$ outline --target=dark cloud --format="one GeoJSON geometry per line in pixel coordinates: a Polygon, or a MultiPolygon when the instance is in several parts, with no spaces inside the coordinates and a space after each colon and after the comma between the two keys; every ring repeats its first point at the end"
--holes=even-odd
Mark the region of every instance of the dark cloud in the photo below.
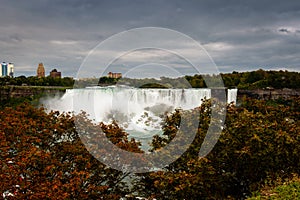
{"type": "Polygon", "coordinates": [[[249,70],[259,68],[276,68],[280,66],[284,66],[293,70],[300,70],[299,58],[300,54],[300,26],[300,1],[269,1],[265,0],[259,1],[240,1],[234,0],[224,1],[220,0],[202,1],[192,0],[188,1],[176,0],[144,1],[134,0],[114,1],[84,0],[36,0],[20,1],[2,0],[0,10],[0,22],[1,26],[0,33],[1,60],[16,63],[16,75],[33,75],[38,62],[44,62],[46,67],[59,66],[65,74],[75,76],[76,70],[90,51],[100,42],[117,33],[133,28],[148,26],[155,26],[173,29],[188,35],[203,44],[220,69],[227,72],[235,70],[249,70]]]}
{"type": "Polygon", "coordinates": [[[289,30],[285,28],[282,28],[277,31],[285,33],[290,33],[290,31],[289,30]]]}

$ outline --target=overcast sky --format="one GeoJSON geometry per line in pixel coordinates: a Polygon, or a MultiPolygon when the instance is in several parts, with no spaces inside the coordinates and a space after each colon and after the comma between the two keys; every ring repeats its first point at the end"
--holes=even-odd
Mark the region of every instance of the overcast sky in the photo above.
{"type": "MultiPolygon", "coordinates": [[[[286,1],[279,0],[265,1],[226,1],[222,0],[196,1],[175,0],[165,1],[128,0],[120,1],[86,0],[32,0],[22,1],[0,0],[0,22],[1,26],[0,33],[0,60],[15,63],[15,75],[35,75],[38,62],[43,62],[45,66],[47,75],[53,67],[62,72],[63,76],[75,76],[82,63],[91,50],[101,42],[117,33],[135,28],[146,27],[159,27],[171,29],[187,35],[199,42],[207,51],[221,72],[246,71],[261,69],[286,69],[292,71],[300,71],[300,1],[296,0],[286,1]]],[[[120,58],[116,63],[120,66],[128,66],[131,62],[123,63],[120,58]]],[[[123,58],[127,61],[131,58],[133,63],[138,56],[129,56],[123,58]]],[[[179,73],[185,73],[183,66],[179,73]]],[[[139,70],[144,66],[148,67],[146,62],[139,70]]]]}

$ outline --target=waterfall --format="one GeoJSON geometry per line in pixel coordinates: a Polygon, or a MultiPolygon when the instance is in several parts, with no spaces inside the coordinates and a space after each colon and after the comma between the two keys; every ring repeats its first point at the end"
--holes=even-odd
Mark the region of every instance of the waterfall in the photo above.
{"type": "Polygon", "coordinates": [[[197,107],[201,104],[201,99],[206,97],[207,99],[211,97],[210,89],[145,89],[131,88],[109,87],[94,87],[96,88],[73,89],[67,90],[63,97],[59,100],[49,101],[44,104],[50,110],[58,110],[67,112],[72,111],[76,113],[83,110],[90,114],[96,121],[102,121],[106,119],[108,114],[114,114],[113,112],[119,112],[125,114],[129,114],[143,113],[149,111],[154,112],[158,115],[175,108],[190,109],[197,107]]]}
{"type": "MultiPolygon", "coordinates": [[[[84,111],[89,114],[89,118],[97,122],[104,122],[108,123],[112,121],[112,119],[116,120],[120,126],[124,128],[133,137],[138,137],[140,140],[144,138],[149,138],[161,131],[160,124],[162,120],[162,116],[167,112],[169,113],[178,108],[186,110],[195,108],[201,104],[201,99],[207,98],[208,100],[211,96],[211,89],[198,89],[194,88],[186,89],[147,89],[120,87],[110,86],[112,87],[96,87],[80,89],[73,89],[67,90],[63,97],[59,99],[49,101],[45,103],[45,107],[49,110],[55,110],[78,113],[84,111]]],[[[229,89],[227,93],[227,103],[236,102],[237,89],[229,89]]]]}
{"type": "Polygon", "coordinates": [[[238,89],[228,89],[227,92],[227,103],[232,103],[232,101],[235,105],[236,103],[237,97],[237,93],[238,89]]]}
{"type": "MultiPolygon", "coordinates": [[[[45,102],[44,101],[45,107],[49,110],[56,110],[68,112],[73,112],[77,113],[85,110],[96,122],[110,120],[107,118],[116,116],[121,117],[120,115],[135,116],[138,114],[142,115],[146,112],[158,116],[165,113],[164,112],[173,110],[176,108],[180,108],[185,110],[195,108],[201,104],[201,99],[207,98],[207,99],[211,97],[211,89],[198,89],[194,88],[186,89],[145,89],[135,88],[113,87],[92,87],[94,88],[74,89],[68,89],[62,98],[45,102]]],[[[237,93],[237,89],[228,89],[227,94],[227,103],[236,103],[237,93]]]]}

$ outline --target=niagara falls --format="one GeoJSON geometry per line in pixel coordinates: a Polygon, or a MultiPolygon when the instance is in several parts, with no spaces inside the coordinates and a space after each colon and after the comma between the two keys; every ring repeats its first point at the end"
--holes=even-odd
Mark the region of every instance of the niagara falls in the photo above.
{"type": "MultiPolygon", "coordinates": [[[[113,121],[117,122],[125,131],[129,133],[129,137],[137,138],[143,145],[147,147],[147,143],[152,139],[153,135],[162,133],[161,124],[163,120],[163,116],[169,113],[170,114],[177,109],[185,110],[189,110],[200,106],[203,100],[211,98],[211,89],[207,88],[172,89],[142,88],[135,88],[123,86],[115,86],[101,87],[91,87],[76,89],[68,89],[64,95],[60,98],[49,99],[43,103],[48,110],[58,110],[61,112],[70,112],[75,113],[85,112],[88,118],[96,123],[102,122],[107,124],[113,121]]],[[[236,103],[237,93],[237,89],[227,89],[227,103],[236,103]]]]}

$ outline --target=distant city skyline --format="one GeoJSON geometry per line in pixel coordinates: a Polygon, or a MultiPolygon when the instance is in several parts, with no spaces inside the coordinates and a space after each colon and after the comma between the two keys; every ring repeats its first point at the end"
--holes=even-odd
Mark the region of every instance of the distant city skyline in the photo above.
{"type": "MultiPolygon", "coordinates": [[[[224,1],[220,0],[204,1],[184,1],[180,0],[170,1],[166,0],[158,1],[102,1],[88,0],[84,1],[70,0],[63,1],[42,0],[14,1],[2,0],[0,10],[0,22],[2,26],[0,30],[0,43],[1,49],[0,60],[14,62],[15,71],[14,76],[35,76],[38,63],[44,63],[45,69],[49,71],[54,68],[59,68],[63,75],[75,77],[80,66],[86,57],[100,42],[120,32],[139,27],[162,27],[181,32],[193,38],[203,46],[216,64],[220,72],[225,73],[235,71],[251,71],[259,69],[270,70],[277,70],[300,71],[300,1],[272,1],[268,0],[256,1],[224,1]]],[[[119,60],[117,69],[130,65],[134,66],[135,60],[142,58],[146,54],[137,54],[130,57],[133,62],[126,60],[126,65],[122,65],[123,60],[119,60]]],[[[183,68],[177,67],[181,73],[190,73],[183,68]]],[[[94,62],[94,67],[103,67],[94,62]]],[[[109,52],[102,52],[102,56],[109,52]]],[[[139,73],[143,73],[142,67],[139,73]]],[[[156,41],[162,43],[165,41],[156,41]]]]}
{"type": "Polygon", "coordinates": [[[0,65],[0,77],[6,77],[4,76],[14,77],[14,64],[12,62],[6,63],[8,62],[2,62],[0,65]]]}

